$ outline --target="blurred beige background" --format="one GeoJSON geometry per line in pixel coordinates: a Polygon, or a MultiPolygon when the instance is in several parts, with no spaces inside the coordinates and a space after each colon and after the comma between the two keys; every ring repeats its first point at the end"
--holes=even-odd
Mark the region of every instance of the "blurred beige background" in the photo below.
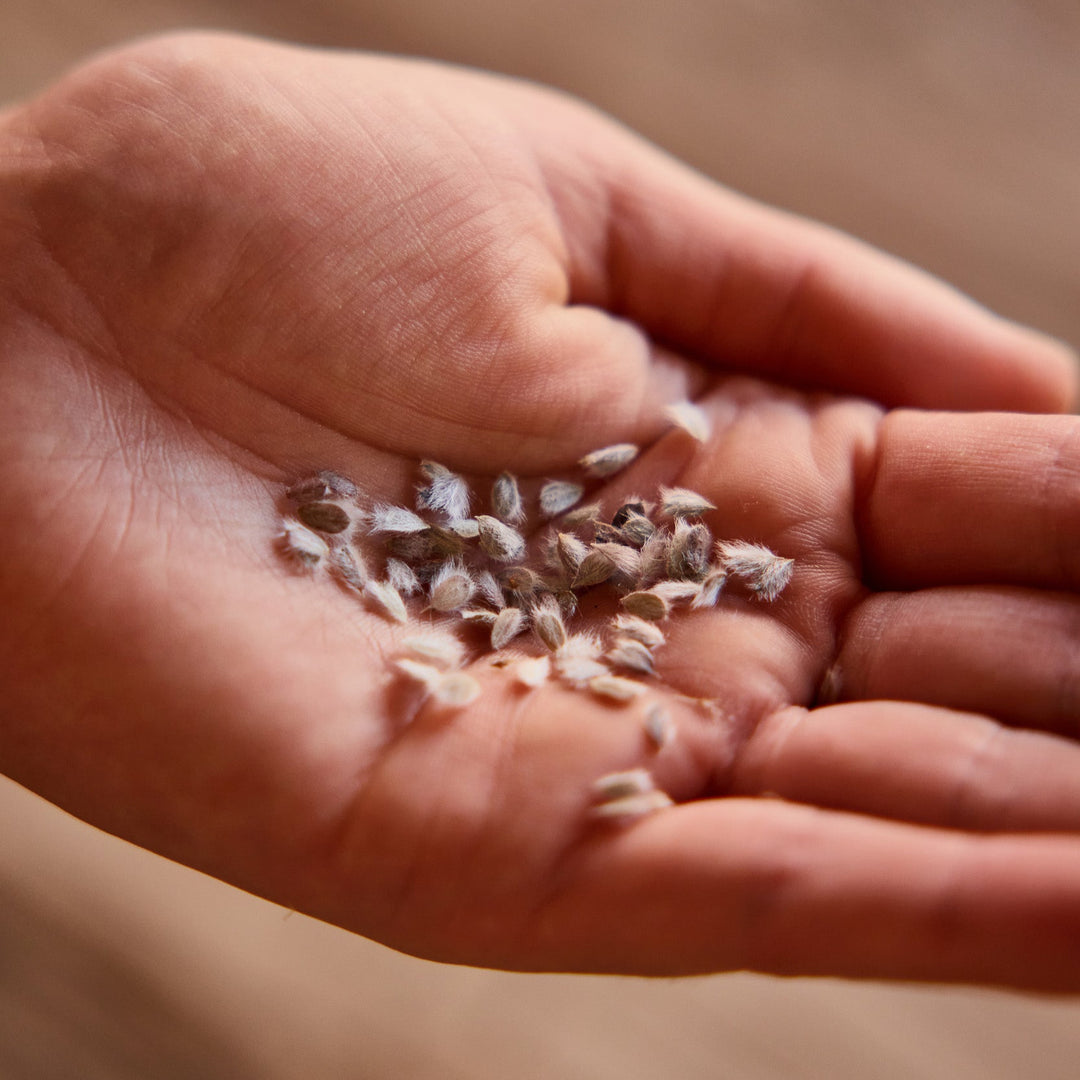
{"type": "MultiPolygon", "coordinates": [[[[179,1078],[366,1080],[395,1077],[483,1080],[713,1078],[757,1080],[948,1078],[1071,1080],[1080,1073],[1080,1004],[984,991],[775,980],[741,975],[677,982],[523,976],[441,967],[401,956],[252,898],[88,829],[7,782],[0,782],[0,1080],[179,1078]]],[[[713,176],[761,199],[821,218],[930,268],[992,307],[1080,344],[1077,255],[1080,250],[1080,7],[1071,0],[908,0],[900,5],[874,0],[553,0],[545,4],[489,0],[5,0],[0,17],[0,102],[26,96],[94,49],[143,33],[181,26],[219,26],[305,42],[426,55],[523,75],[561,86],[595,102],[713,176]]]]}

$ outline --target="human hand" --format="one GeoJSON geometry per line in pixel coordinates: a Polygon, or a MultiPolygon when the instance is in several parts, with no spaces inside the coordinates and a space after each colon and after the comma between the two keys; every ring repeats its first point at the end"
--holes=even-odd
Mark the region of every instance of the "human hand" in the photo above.
{"type": "Polygon", "coordinates": [[[974,981],[1077,990],[1080,941],[1080,754],[1076,746],[1079,421],[1068,416],[906,411],[900,408],[1058,412],[1074,400],[1075,372],[1063,349],[996,319],[931,281],[824,229],[762,208],[694,176],[587,109],[545,90],[429,64],[283,48],[226,37],[183,36],[136,46],[100,60],[3,120],[0,289],[0,593],[2,597],[0,763],[9,775],[91,823],[242,887],[421,956],[514,968],[676,973],[732,969],[974,981]],[[759,540],[796,559],[796,577],[775,607],[738,601],[670,620],[654,696],[667,699],[680,736],[657,754],[623,710],[557,685],[524,694],[482,659],[472,665],[483,695],[457,714],[430,704],[402,725],[411,698],[386,668],[403,633],[328,582],[290,575],[272,548],[281,483],[324,466],[352,476],[370,499],[407,500],[421,455],[469,473],[481,489],[503,468],[530,479],[559,474],[587,450],[628,439],[648,449],[601,494],[610,508],[623,493],[677,482],[712,497],[717,535],[759,540]],[[598,775],[644,763],[680,805],[618,830],[587,817],[589,786],[598,775]],[[664,431],[663,406],[690,394],[709,412],[715,433],[703,449],[664,431]],[[842,703],[814,708],[821,684],[842,703]]]}

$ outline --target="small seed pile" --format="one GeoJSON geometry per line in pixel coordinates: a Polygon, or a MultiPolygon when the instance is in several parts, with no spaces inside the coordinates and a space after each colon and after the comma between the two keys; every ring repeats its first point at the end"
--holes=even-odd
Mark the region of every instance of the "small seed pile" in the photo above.
{"type": "MultiPolygon", "coordinates": [[[[684,488],[661,487],[653,500],[631,495],[606,519],[599,503],[583,504],[586,486],[577,480],[553,479],[542,484],[535,504],[541,527],[529,529],[530,516],[516,477],[504,471],[492,483],[486,514],[473,514],[474,496],[465,479],[435,461],[423,461],[413,508],[366,501],[350,479],[326,470],[291,485],[285,493],[290,511],[278,540],[279,551],[302,572],[326,572],[373,611],[394,622],[408,625],[411,613],[438,612],[447,624],[479,628],[498,665],[525,689],[554,680],[620,706],[645,701],[639,722],[654,747],[662,750],[675,736],[675,726],[663,704],[647,702],[648,680],[656,677],[654,654],[666,641],[661,624],[678,609],[700,610],[714,606],[731,580],[762,601],[775,601],[790,580],[794,563],[764,546],[743,541],[715,540],[702,517],[717,508],[700,494],[684,488]],[[573,629],[583,593],[605,589],[619,607],[604,632],[573,629]],[[507,649],[531,636],[532,650],[507,649]]],[[[395,668],[445,707],[463,707],[479,696],[480,683],[461,669],[467,649],[456,635],[427,633],[406,638],[395,668]]],[[[627,820],[672,804],[643,768],[599,778],[593,790],[593,816],[627,820]]],[[[606,479],[629,465],[639,453],[633,444],[617,444],[585,455],[578,464],[585,478],[606,479]]],[[[709,436],[704,413],[689,402],[669,407],[670,420],[700,442],[709,436]]]]}

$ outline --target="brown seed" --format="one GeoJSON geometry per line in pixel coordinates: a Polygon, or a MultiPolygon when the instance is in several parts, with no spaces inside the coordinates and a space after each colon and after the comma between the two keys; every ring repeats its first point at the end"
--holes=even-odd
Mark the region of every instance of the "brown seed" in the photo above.
{"type": "Polygon", "coordinates": [[[623,541],[633,547],[639,549],[643,547],[656,531],[656,527],[649,518],[641,514],[631,513],[624,520],[619,529],[623,541]]]}
{"type": "Polygon", "coordinates": [[[575,574],[571,584],[573,589],[585,589],[601,583],[611,578],[615,571],[615,566],[612,560],[604,552],[593,549],[588,554],[581,562],[575,574]]]}
{"type": "Polygon", "coordinates": [[[335,502],[307,502],[297,507],[297,516],[305,525],[314,530],[326,534],[335,534],[340,533],[348,529],[351,523],[351,517],[346,509],[335,502]]]}
{"type": "Polygon", "coordinates": [[[649,590],[643,590],[631,593],[621,598],[620,602],[626,611],[643,619],[654,621],[659,621],[664,619],[669,615],[670,605],[664,598],[649,590]]]}

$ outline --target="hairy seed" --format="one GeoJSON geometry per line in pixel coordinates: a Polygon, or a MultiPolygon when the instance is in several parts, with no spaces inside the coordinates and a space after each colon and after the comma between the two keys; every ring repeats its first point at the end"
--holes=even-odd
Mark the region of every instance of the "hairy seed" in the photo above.
{"type": "Polygon", "coordinates": [[[517,480],[511,473],[503,471],[496,479],[492,487],[491,504],[494,515],[508,524],[515,525],[521,523],[525,517],[525,511],[517,480]]]}
{"type": "Polygon", "coordinates": [[[657,790],[652,776],[645,768],[639,767],[600,776],[593,784],[591,790],[595,799],[605,802],[657,790]]]}
{"type": "Polygon", "coordinates": [[[599,819],[625,822],[643,817],[661,810],[672,807],[674,803],[663,791],[655,790],[639,795],[634,795],[598,804],[590,808],[590,816],[599,819]]]}
{"type": "Polygon", "coordinates": [[[727,572],[723,567],[710,569],[703,580],[698,594],[691,602],[691,609],[699,609],[716,605],[727,578],[727,572]]]}
{"type": "Polygon", "coordinates": [[[286,492],[287,498],[296,503],[304,503],[323,500],[329,498],[354,498],[358,492],[355,484],[346,477],[329,470],[323,470],[315,475],[299,480],[288,488],[286,492]]]}
{"type": "Polygon", "coordinates": [[[499,578],[499,582],[502,588],[507,591],[515,598],[520,601],[533,595],[543,588],[543,581],[539,575],[529,568],[524,566],[515,566],[503,571],[499,578]]]}
{"type": "Polygon", "coordinates": [[[384,533],[402,535],[426,532],[429,528],[429,524],[412,511],[402,507],[380,504],[372,508],[370,531],[374,533],[384,533]]]}
{"type": "Polygon", "coordinates": [[[349,528],[352,519],[347,510],[336,502],[313,501],[299,505],[296,512],[300,521],[313,530],[326,534],[335,534],[343,532],[349,528]]]}
{"type": "Polygon", "coordinates": [[[415,595],[420,589],[420,582],[414,570],[406,563],[398,559],[390,558],[386,560],[386,573],[389,583],[404,597],[415,595]]]}
{"type": "Polygon", "coordinates": [[[412,680],[419,683],[430,691],[437,684],[443,673],[439,668],[430,663],[408,657],[400,657],[395,662],[395,667],[403,674],[412,680]]]}
{"type": "Polygon", "coordinates": [[[625,585],[634,583],[639,576],[641,563],[640,554],[636,549],[617,543],[598,543],[593,545],[592,552],[601,555],[610,561],[613,571],[612,577],[618,585],[625,585]]]}
{"type": "Polygon", "coordinates": [[[642,684],[624,677],[608,674],[595,676],[588,684],[590,690],[597,695],[621,703],[626,703],[636,698],[645,692],[646,687],[642,684]]]}
{"type": "Polygon", "coordinates": [[[670,488],[661,486],[660,491],[661,511],[665,516],[677,518],[682,517],[696,517],[716,509],[715,505],[699,494],[686,488],[670,488]]]}
{"type": "Polygon", "coordinates": [[[588,547],[576,536],[569,533],[559,532],[556,539],[556,551],[558,559],[561,565],[570,576],[574,575],[588,554],[588,547]]]}
{"type": "Polygon", "coordinates": [[[476,539],[479,535],[479,525],[476,519],[470,518],[450,520],[446,526],[446,530],[463,539],[476,539]]]}
{"type": "Polygon", "coordinates": [[[707,415],[701,407],[688,401],[667,405],[663,411],[667,419],[675,426],[683,430],[698,442],[706,443],[711,433],[711,424],[707,415]]]}
{"type": "Polygon", "coordinates": [[[615,571],[615,566],[611,558],[605,553],[593,548],[580,563],[571,583],[573,589],[585,589],[601,583],[611,578],[615,571]]]}
{"type": "Polygon", "coordinates": [[[453,521],[469,518],[469,489],[464,479],[439,463],[427,460],[420,463],[420,470],[428,482],[426,486],[417,490],[416,504],[417,510],[429,510],[443,513],[453,521]]]}
{"type": "Polygon", "coordinates": [[[778,597],[790,580],[794,566],[794,560],[779,556],[766,546],[742,541],[724,541],[717,544],[716,549],[725,569],[730,573],[745,580],[749,588],[763,600],[772,601],[778,597]]]}
{"type": "Polygon", "coordinates": [[[277,537],[277,545],[284,556],[298,566],[306,570],[313,570],[328,553],[328,545],[322,538],[301,524],[290,521],[284,521],[281,534],[277,537]]]}
{"type": "Polygon", "coordinates": [[[518,608],[508,607],[500,611],[491,629],[491,647],[496,650],[504,647],[525,628],[526,620],[524,613],[518,608]]]}
{"type": "Polygon", "coordinates": [[[402,643],[403,647],[415,657],[440,669],[454,668],[460,665],[463,657],[463,650],[461,642],[450,636],[425,635],[407,638],[402,643]]]}
{"type": "Polygon", "coordinates": [[[664,644],[665,637],[662,631],[653,623],[632,614],[619,614],[613,618],[611,626],[617,635],[635,640],[651,650],[664,644]]]}
{"type": "Polygon", "coordinates": [[[547,655],[539,657],[523,659],[513,665],[513,675],[518,683],[529,688],[536,688],[544,684],[550,675],[551,665],[550,659],[547,655]]]}
{"type": "Polygon", "coordinates": [[[483,599],[496,610],[500,610],[506,606],[506,599],[502,587],[491,571],[484,569],[475,577],[478,593],[483,599]]]}
{"type": "Polygon", "coordinates": [[[357,592],[362,592],[368,577],[367,571],[362,559],[351,547],[345,544],[339,544],[334,546],[330,552],[328,568],[332,576],[344,586],[357,592]]]}
{"type": "Polygon", "coordinates": [[[647,647],[640,642],[629,637],[618,637],[605,655],[605,659],[611,666],[627,669],[641,674],[654,675],[655,670],[651,653],[647,647]]]}
{"type": "Polygon", "coordinates": [[[599,518],[601,510],[600,503],[592,503],[576,507],[561,516],[561,524],[565,529],[574,528],[581,524],[592,521],[599,518]]]}
{"type": "Polygon", "coordinates": [[[691,602],[700,594],[701,587],[699,583],[688,580],[661,581],[652,586],[650,592],[672,605],[691,602]]]}
{"type": "Polygon", "coordinates": [[[479,682],[471,676],[463,672],[450,672],[442,675],[432,690],[432,695],[439,703],[453,707],[461,707],[471,703],[479,696],[481,689],[479,682]]]}
{"type": "Polygon", "coordinates": [[[567,633],[557,599],[549,595],[545,595],[534,606],[531,612],[533,628],[536,635],[549,650],[554,651],[566,644],[567,633]]]}
{"type": "Polygon", "coordinates": [[[438,611],[445,612],[454,611],[464,606],[473,595],[476,587],[474,581],[461,563],[450,560],[439,567],[432,579],[429,588],[430,606],[438,611]]]}
{"type": "Polygon", "coordinates": [[[576,688],[582,688],[588,685],[592,679],[610,674],[609,670],[600,660],[584,655],[559,651],[554,654],[553,665],[557,676],[564,682],[576,688]]]}
{"type": "Polygon", "coordinates": [[[624,443],[610,446],[591,452],[580,459],[578,463],[590,476],[600,478],[607,477],[621,470],[637,457],[639,449],[635,444],[624,443]]]}
{"type": "Polygon", "coordinates": [[[476,520],[479,527],[479,542],[484,551],[492,558],[500,562],[512,562],[519,559],[525,554],[526,544],[521,534],[495,517],[486,515],[479,515],[476,520]]]}
{"type": "Polygon", "coordinates": [[[648,517],[637,513],[631,513],[624,520],[619,529],[623,542],[639,550],[643,547],[656,531],[656,527],[648,517]]]}
{"type": "Polygon", "coordinates": [[[540,510],[543,517],[550,518],[557,516],[567,510],[579,501],[584,493],[584,489],[582,485],[566,481],[555,480],[544,483],[539,496],[540,510]]]}
{"type": "Polygon", "coordinates": [[[402,598],[395,588],[387,582],[368,580],[364,587],[365,596],[372,600],[383,613],[393,620],[405,624],[408,620],[408,615],[402,598]]]}
{"type": "Polygon", "coordinates": [[[645,620],[660,621],[668,616],[670,609],[670,605],[664,598],[649,590],[640,590],[631,593],[621,598],[620,602],[626,611],[645,620]]]}
{"type": "Polygon", "coordinates": [[[599,543],[621,543],[624,539],[621,530],[610,524],[601,520],[593,521],[594,542],[599,543]]]}
{"type": "Polygon", "coordinates": [[[612,517],[611,524],[616,528],[621,528],[631,514],[636,514],[642,516],[646,515],[645,501],[635,496],[626,502],[622,504],[612,517]]]}
{"type": "Polygon", "coordinates": [[[708,571],[712,542],[712,536],[707,527],[701,523],[691,524],[684,518],[677,518],[675,525],[675,531],[668,548],[667,561],[667,570],[670,577],[676,579],[702,580],[708,571]]]}
{"type": "Polygon", "coordinates": [[[643,728],[647,736],[657,749],[662,749],[675,740],[677,729],[674,721],[665,707],[658,703],[654,703],[646,711],[643,721],[643,728]]]}
{"type": "Polygon", "coordinates": [[[497,613],[488,609],[463,609],[458,612],[461,619],[466,622],[487,627],[493,627],[498,617],[497,613]]]}

